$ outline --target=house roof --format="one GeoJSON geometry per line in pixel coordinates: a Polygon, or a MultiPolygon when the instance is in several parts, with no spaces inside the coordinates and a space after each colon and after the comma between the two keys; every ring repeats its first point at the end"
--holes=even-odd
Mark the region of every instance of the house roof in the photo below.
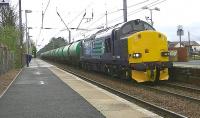
{"type": "MultiPolygon", "coordinates": [[[[190,41],[190,45],[195,46],[200,46],[196,41],[190,41]]],[[[189,46],[189,41],[182,41],[182,44],[185,46],[189,46]]]]}
{"type": "Polygon", "coordinates": [[[172,42],[168,41],[168,46],[169,48],[173,48],[180,42],[172,42]]]}
{"type": "MultiPolygon", "coordinates": [[[[171,49],[172,48],[176,46],[179,42],[175,41],[177,42],[170,42],[169,40],[168,45],[171,49]]],[[[190,46],[200,46],[200,44],[199,44],[195,41],[190,41],[190,46]]],[[[189,41],[183,41],[182,40],[181,45],[185,46],[189,46],[189,41]]]]}

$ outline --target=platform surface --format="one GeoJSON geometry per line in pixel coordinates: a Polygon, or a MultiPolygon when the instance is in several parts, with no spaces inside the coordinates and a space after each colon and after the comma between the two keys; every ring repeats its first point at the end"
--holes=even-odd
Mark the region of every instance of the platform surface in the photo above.
{"type": "Polygon", "coordinates": [[[20,74],[15,81],[8,90],[3,96],[0,100],[0,118],[104,118],[104,116],[94,107],[76,92],[63,82],[47,68],[52,66],[42,61],[37,60],[33,60],[28,68],[24,68],[20,74]]]}
{"type": "Polygon", "coordinates": [[[200,69],[200,60],[192,60],[194,61],[182,62],[173,62],[174,67],[185,68],[199,69],[200,69]]]}
{"type": "Polygon", "coordinates": [[[123,99],[115,95],[93,85],[75,76],[64,71],[41,60],[37,59],[33,59],[30,64],[30,67],[25,67],[16,80],[7,91],[0,100],[0,118],[105,118],[103,117],[110,118],[157,118],[161,117],[153,113],[123,99]]]}

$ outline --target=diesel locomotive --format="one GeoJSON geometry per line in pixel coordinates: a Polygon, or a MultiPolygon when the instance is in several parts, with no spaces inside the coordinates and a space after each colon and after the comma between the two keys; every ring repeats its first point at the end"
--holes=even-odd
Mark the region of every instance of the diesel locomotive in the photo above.
{"type": "Polygon", "coordinates": [[[118,24],[112,27],[97,31],[97,32],[85,38],[72,43],[66,46],[56,49],[45,52],[41,54],[41,58],[52,59],[58,61],[64,61],[71,64],[79,66],[84,69],[103,72],[123,79],[132,79],[138,82],[146,82],[150,81],[153,82],[157,82],[161,80],[169,80],[169,70],[173,65],[169,60],[169,56],[167,38],[164,34],[157,31],[148,23],[139,19],[137,19],[122,23],[118,24]]]}

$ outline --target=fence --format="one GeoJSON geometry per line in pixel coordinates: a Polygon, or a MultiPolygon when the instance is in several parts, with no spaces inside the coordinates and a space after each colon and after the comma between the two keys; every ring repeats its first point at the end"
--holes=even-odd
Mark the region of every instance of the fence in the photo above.
{"type": "Polygon", "coordinates": [[[15,59],[15,56],[13,52],[9,51],[7,47],[5,45],[1,44],[0,45],[0,75],[1,75],[13,68],[14,68],[15,64],[15,60],[14,62],[15,59]]]}
{"type": "Polygon", "coordinates": [[[173,61],[186,62],[189,60],[189,53],[187,49],[188,48],[182,47],[180,48],[171,48],[169,49],[170,53],[170,58],[169,56],[170,61],[173,61]]]}

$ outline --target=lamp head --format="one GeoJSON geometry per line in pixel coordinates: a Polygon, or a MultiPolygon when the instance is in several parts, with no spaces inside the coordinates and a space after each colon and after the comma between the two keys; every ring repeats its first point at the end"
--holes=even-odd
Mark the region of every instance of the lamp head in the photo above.
{"type": "Polygon", "coordinates": [[[32,13],[32,11],[30,10],[25,10],[25,13],[32,13]]]}
{"type": "Polygon", "coordinates": [[[156,7],[153,9],[159,11],[161,10],[157,7],[156,7]]]}
{"type": "Polygon", "coordinates": [[[150,9],[146,6],[145,6],[143,7],[141,8],[143,9],[150,9]]]}

